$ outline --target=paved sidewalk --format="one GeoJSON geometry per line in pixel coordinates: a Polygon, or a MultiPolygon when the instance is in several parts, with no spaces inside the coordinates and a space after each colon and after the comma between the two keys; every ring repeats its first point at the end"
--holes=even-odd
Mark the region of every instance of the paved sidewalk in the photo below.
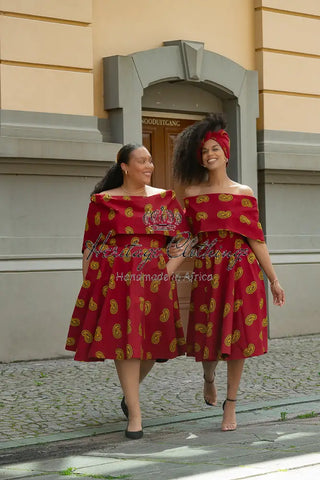
{"type": "MultiPolygon", "coordinates": [[[[0,402],[1,425],[0,430],[0,449],[11,446],[44,441],[46,435],[58,435],[71,433],[75,437],[97,432],[107,424],[108,428],[124,419],[120,409],[121,391],[112,361],[97,364],[75,362],[69,359],[0,364],[1,385],[0,402]]],[[[238,408],[253,402],[259,402],[292,399],[320,394],[320,335],[270,340],[269,345],[269,354],[250,359],[246,362],[238,397],[238,408]]],[[[204,404],[202,394],[202,366],[190,358],[180,357],[164,364],[156,364],[141,386],[141,403],[144,420],[195,413],[199,415],[210,415],[211,408],[204,404]]],[[[217,371],[218,399],[224,401],[226,390],[226,363],[220,362],[217,371]]]]}
{"type": "Polygon", "coordinates": [[[261,409],[258,415],[252,415],[253,411],[241,412],[237,415],[239,425],[237,431],[225,433],[220,431],[220,418],[186,419],[182,422],[145,427],[143,439],[136,441],[126,440],[121,432],[84,439],[76,445],[70,442],[60,443],[60,451],[56,450],[56,455],[52,455],[52,445],[39,445],[37,455],[30,461],[12,462],[6,465],[0,466],[0,479],[59,480],[63,477],[73,479],[78,478],[90,480],[94,479],[161,480],[279,480],[314,480],[319,477],[320,465],[320,417],[296,419],[282,421],[269,421],[272,410],[261,409]]]}

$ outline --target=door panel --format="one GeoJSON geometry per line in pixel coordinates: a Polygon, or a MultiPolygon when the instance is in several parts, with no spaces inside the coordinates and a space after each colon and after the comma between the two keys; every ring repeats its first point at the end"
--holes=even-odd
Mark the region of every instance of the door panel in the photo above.
{"type": "MultiPolygon", "coordinates": [[[[152,155],[155,167],[152,180],[152,185],[156,187],[167,189],[173,189],[176,193],[178,199],[183,207],[184,188],[174,181],[172,171],[172,158],[175,140],[179,134],[188,126],[194,123],[196,120],[175,119],[151,117],[143,117],[142,123],[143,139],[143,143],[152,155]]],[[[190,279],[193,268],[193,261],[187,258],[177,272],[177,284],[179,299],[181,316],[185,333],[187,332],[187,326],[189,310],[191,283],[190,279]]]]}

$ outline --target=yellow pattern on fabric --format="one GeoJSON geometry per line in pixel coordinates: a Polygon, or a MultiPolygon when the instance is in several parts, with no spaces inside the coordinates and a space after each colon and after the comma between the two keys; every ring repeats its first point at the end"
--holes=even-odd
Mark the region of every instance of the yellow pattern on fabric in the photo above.
{"type": "Polygon", "coordinates": [[[203,358],[204,360],[208,359],[209,355],[209,349],[206,345],[203,352],[203,358]]]}
{"type": "Polygon", "coordinates": [[[101,212],[97,212],[95,215],[94,220],[96,226],[100,225],[101,217],[101,212]]]}
{"type": "Polygon", "coordinates": [[[228,231],[226,230],[218,230],[219,237],[223,239],[227,237],[228,235],[228,231]]]}
{"type": "Polygon", "coordinates": [[[115,276],[112,272],[112,274],[110,276],[108,285],[110,289],[114,289],[116,285],[115,276]]]}
{"type": "Polygon", "coordinates": [[[114,209],[110,209],[109,213],[108,214],[108,220],[110,220],[110,221],[114,219],[116,215],[116,211],[115,213],[114,209]]]}
{"type": "Polygon", "coordinates": [[[123,349],[119,348],[116,348],[115,351],[116,355],[116,359],[119,360],[123,360],[125,358],[123,349]]]}
{"type": "Polygon", "coordinates": [[[70,324],[72,326],[76,327],[80,325],[80,320],[77,318],[72,318],[70,324]]]}
{"type": "Polygon", "coordinates": [[[110,313],[112,314],[116,314],[118,311],[118,304],[116,300],[115,299],[111,299],[110,302],[110,313]]]}
{"type": "Polygon", "coordinates": [[[127,344],[126,347],[126,351],[127,359],[131,359],[133,355],[133,349],[131,345],[129,344],[127,344]]]}
{"type": "Polygon", "coordinates": [[[99,268],[99,262],[92,261],[90,264],[90,268],[93,270],[98,270],[99,268]]]}
{"type": "Polygon", "coordinates": [[[207,328],[205,324],[200,323],[196,323],[195,326],[195,331],[198,331],[203,334],[206,334],[207,330],[207,328]]]}
{"type": "Polygon", "coordinates": [[[114,338],[119,339],[122,337],[121,325],[118,323],[117,323],[113,325],[112,329],[112,333],[114,338]]]}
{"type": "Polygon", "coordinates": [[[256,319],[257,319],[257,315],[252,313],[252,314],[247,315],[247,317],[245,319],[245,323],[247,326],[251,326],[256,319]]]}
{"type": "Polygon", "coordinates": [[[145,301],[144,306],[144,312],[146,316],[151,312],[151,306],[152,306],[150,301],[146,300],[148,301],[145,301]]]}
{"type": "Polygon", "coordinates": [[[241,335],[239,330],[235,330],[233,333],[231,343],[232,341],[232,344],[236,343],[240,338],[241,335]]]}
{"type": "Polygon", "coordinates": [[[81,308],[83,308],[85,304],[85,301],[83,299],[79,299],[79,297],[76,302],[76,307],[81,308]]]}
{"type": "Polygon", "coordinates": [[[150,288],[151,292],[156,293],[159,291],[159,287],[161,282],[160,280],[153,280],[151,283],[150,288]]]}
{"type": "Polygon", "coordinates": [[[257,283],[254,281],[252,281],[251,284],[246,287],[246,293],[249,294],[253,294],[257,289],[257,283]]]}
{"type": "Polygon", "coordinates": [[[224,308],[223,317],[224,318],[228,315],[231,309],[231,307],[229,303],[226,303],[224,308]]]}
{"type": "Polygon", "coordinates": [[[211,286],[215,289],[219,287],[219,282],[220,278],[219,274],[214,274],[213,279],[211,281],[211,286]]]}
{"type": "Polygon", "coordinates": [[[241,299],[237,299],[236,301],[235,299],[233,311],[236,312],[238,311],[243,304],[243,300],[241,299]]]}
{"type": "Polygon", "coordinates": [[[208,322],[207,326],[207,330],[206,335],[208,337],[212,336],[213,332],[213,324],[212,322],[208,322]]]}
{"type": "Polygon", "coordinates": [[[254,253],[252,251],[249,255],[248,253],[247,259],[250,264],[253,264],[256,258],[254,253]]]}
{"type": "Polygon", "coordinates": [[[199,221],[203,219],[204,220],[208,218],[208,214],[205,212],[197,212],[196,215],[196,220],[199,221]]]}
{"type": "Polygon", "coordinates": [[[199,204],[204,202],[206,202],[204,203],[209,202],[209,197],[206,195],[200,195],[196,197],[196,203],[199,204]]]}
{"type": "Polygon", "coordinates": [[[220,201],[228,202],[232,200],[233,200],[233,196],[230,194],[220,194],[218,198],[219,198],[220,201]]]}
{"type": "Polygon", "coordinates": [[[130,334],[132,331],[131,319],[128,319],[127,322],[127,334],[130,334]]]}
{"type": "Polygon", "coordinates": [[[95,353],[95,357],[99,359],[105,359],[105,355],[102,353],[104,352],[98,351],[95,353]]]}
{"type": "Polygon", "coordinates": [[[222,210],[217,212],[217,217],[221,219],[226,219],[231,217],[232,216],[232,212],[228,210],[229,211],[222,211],[222,210]]]}
{"type": "Polygon", "coordinates": [[[133,211],[132,207],[127,207],[125,210],[125,216],[130,218],[131,217],[133,216],[133,211]]]}
{"type": "Polygon", "coordinates": [[[91,296],[89,303],[89,310],[93,311],[97,310],[98,306],[96,302],[95,303],[93,299],[91,296]]]}
{"type": "Polygon", "coordinates": [[[255,349],[255,345],[251,343],[247,346],[247,348],[243,350],[243,353],[245,357],[249,357],[250,356],[254,353],[255,349]]]}
{"type": "Polygon", "coordinates": [[[94,338],[95,341],[101,341],[102,339],[102,335],[101,328],[102,327],[98,326],[95,331],[94,338]]]}
{"type": "Polygon", "coordinates": [[[214,263],[216,264],[220,264],[222,261],[222,254],[220,250],[218,250],[215,252],[215,256],[214,263]]]}
{"type": "Polygon", "coordinates": [[[176,351],[177,345],[177,339],[175,338],[170,342],[169,347],[169,351],[173,353],[174,352],[176,351]]]}
{"type": "Polygon", "coordinates": [[[164,308],[162,311],[162,313],[160,315],[160,321],[163,322],[163,323],[168,321],[170,316],[170,312],[168,308],[164,308]]]}
{"type": "Polygon", "coordinates": [[[253,206],[252,202],[247,198],[244,199],[243,200],[242,198],[241,203],[243,207],[247,207],[252,208],[253,206]]]}
{"type": "Polygon", "coordinates": [[[243,223],[250,225],[251,223],[250,219],[244,215],[240,215],[240,222],[243,223]]]}
{"type": "Polygon", "coordinates": [[[162,334],[163,333],[159,330],[155,331],[152,335],[151,340],[152,344],[158,344],[160,341],[162,334]]]}
{"type": "Polygon", "coordinates": [[[242,267],[238,267],[235,273],[235,280],[239,280],[242,276],[243,275],[243,271],[242,267]]]}
{"type": "Polygon", "coordinates": [[[93,337],[92,333],[88,330],[85,329],[81,331],[81,335],[83,336],[85,342],[88,343],[92,343],[93,339],[93,337]]]}
{"type": "Polygon", "coordinates": [[[209,313],[211,313],[215,311],[216,307],[216,300],[213,298],[210,299],[209,308],[209,313]]]}
{"type": "Polygon", "coordinates": [[[242,245],[243,243],[244,245],[244,240],[239,238],[235,240],[235,249],[240,249],[242,245]]]}
{"type": "Polygon", "coordinates": [[[66,343],[67,346],[71,346],[75,345],[75,338],[71,337],[68,337],[66,343]]]}

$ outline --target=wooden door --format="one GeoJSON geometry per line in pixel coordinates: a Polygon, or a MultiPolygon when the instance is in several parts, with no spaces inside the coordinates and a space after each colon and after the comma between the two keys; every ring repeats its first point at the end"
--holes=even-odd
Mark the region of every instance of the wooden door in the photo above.
{"type": "MultiPolygon", "coordinates": [[[[148,149],[152,156],[155,167],[152,179],[152,185],[156,187],[167,189],[173,189],[176,193],[178,199],[183,207],[184,188],[174,181],[172,171],[172,157],[175,140],[180,132],[197,120],[176,119],[152,117],[143,117],[142,121],[143,145],[148,149]]],[[[182,265],[176,273],[180,308],[185,334],[187,331],[187,326],[189,309],[191,286],[191,273],[193,269],[193,262],[188,258],[182,265]]]]}

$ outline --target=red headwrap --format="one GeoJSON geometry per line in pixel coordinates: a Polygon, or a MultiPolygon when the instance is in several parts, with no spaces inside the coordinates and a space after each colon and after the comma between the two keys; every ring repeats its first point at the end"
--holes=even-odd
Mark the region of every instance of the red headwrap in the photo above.
{"type": "Polygon", "coordinates": [[[201,163],[202,150],[204,143],[211,139],[216,141],[221,147],[227,159],[231,158],[230,157],[230,139],[228,134],[225,130],[221,129],[218,131],[210,131],[206,133],[198,149],[198,158],[201,163]]]}

